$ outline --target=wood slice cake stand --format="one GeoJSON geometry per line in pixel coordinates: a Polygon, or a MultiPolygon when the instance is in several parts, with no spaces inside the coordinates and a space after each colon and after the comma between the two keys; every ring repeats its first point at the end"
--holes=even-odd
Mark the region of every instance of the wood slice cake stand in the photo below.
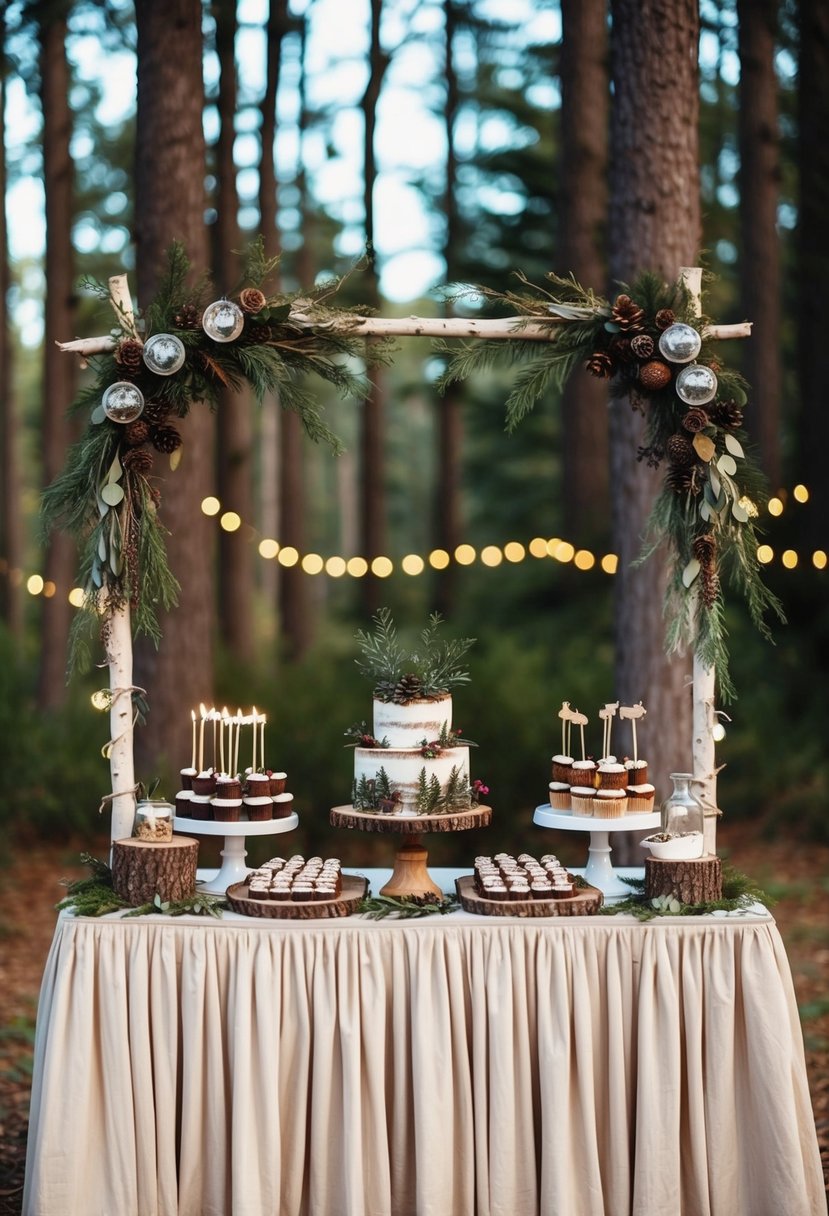
{"type": "Polygon", "coordinates": [[[474,876],[470,875],[455,879],[456,890],[462,907],[469,912],[482,915],[499,916],[513,916],[529,918],[593,915],[599,911],[604,901],[601,891],[591,886],[578,888],[572,896],[566,899],[532,899],[516,901],[496,900],[480,894],[476,888],[474,876]]]}
{"type": "Polygon", "coordinates": [[[355,810],[352,806],[342,806],[331,809],[330,819],[331,825],[353,830],[402,835],[408,837],[397,852],[391,877],[380,891],[382,895],[433,901],[442,899],[443,892],[428,874],[427,865],[428,853],[422,842],[423,834],[435,832],[454,832],[490,826],[492,814],[491,807],[479,806],[451,813],[420,815],[385,814],[355,810]]]}
{"type": "Polygon", "coordinates": [[[173,832],[193,835],[224,836],[224,846],[221,852],[222,865],[213,878],[198,883],[198,890],[203,893],[224,895],[230,885],[244,882],[248,875],[248,867],[244,864],[247,853],[245,846],[245,837],[283,834],[294,830],[298,825],[298,815],[294,812],[285,818],[262,821],[239,820],[234,822],[227,821],[199,820],[177,817],[173,820],[173,832]]]}
{"type": "Polygon", "coordinates": [[[250,899],[248,882],[237,883],[228,887],[226,895],[229,904],[233,911],[251,917],[294,920],[305,920],[346,917],[357,911],[366,894],[368,883],[365,877],[343,874],[341,894],[333,900],[315,901],[272,900],[250,899]]]}

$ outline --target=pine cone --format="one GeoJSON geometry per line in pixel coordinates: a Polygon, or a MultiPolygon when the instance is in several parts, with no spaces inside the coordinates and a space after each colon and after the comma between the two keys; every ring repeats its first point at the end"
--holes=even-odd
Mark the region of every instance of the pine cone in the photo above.
{"type": "Polygon", "coordinates": [[[691,441],[687,436],[680,433],[676,433],[670,436],[666,444],[666,455],[673,466],[681,468],[689,468],[696,462],[696,454],[691,441]]]}
{"type": "Polygon", "coordinates": [[[704,533],[695,538],[692,545],[693,556],[700,562],[700,590],[702,601],[710,609],[716,601],[719,591],[719,580],[717,564],[717,544],[716,539],[712,533],[704,533]]]}
{"type": "Polygon", "coordinates": [[[409,673],[401,677],[397,683],[394,691],[393,700],[395,704],[404,704],[416,699],[422,695],[422,683],[420,677],[413,673],[409,673]]]}
{"type": "Polygon", "coordinates": [[[599,351],[594,353],[587,361],[585,365],[587,371],[599,378],[606,379],[610,379],[613,374],[613,362],[611,358],[607,353],[599,351]]]}
{"type": "Polygon", "coordinates": [[[665,481],[666,486],[677,494],[686,493],[697,495],[702,491],[698,476],[698,466],[686,467],[671,466],[667,471],[665,481]]]}
{"type": "Polygon", "coordinates": [[[250,322],[246,324],[240,339],[241,342],[246,345],[261,345],[271,340],[272,332],[269,326],[263,323],[250,322]]]}
{"type": "Polygon", "coordinates": [[[655,325],[659,330],[663,331],[671,326],[676,320],[675,313],[669,308],[664,308],[657,311],[654,320],[655,325]]]}
{"type": "Polygon", "coordinates": [[[642,365],[639,374],[639,385],[649,391],[658,391],[666,387],[672,379],[672,373],[668,365],[658,360],[652,360],[642,365]]]}
{"type": "Polygon", "coordinates": [[[139,370],[142,365],[143,344],[140,340],[132,338],[125,338],[118,343],[115,352],[115,363],[123,372],[133,373],[139,370]]]}
{"type": "Polygon", "coordinates": [[[152,453],[147,447],[132,447],[125,452],[122,458],[122,464],[125,469],[135,474],[146,477],[152,470],[154,462],[152,453]]]}
{"type": "Polygon", "coordinates": [[[710,532],[706,532],[701,534],[694,538],[692,545],[692,550],[694,557],[700,562],[700,566],[704,568],[716,562],[717,548],[717,542],[715,536],[710,532]]]}
{"type": "Polygon", "coordinates": [[[743,425],[743,411],[736,401],[730,400],[716,402],[713,407],[713,418],[718,425],[726,429],[737,430],[743,425]]]}
{"type": "Polygon", "coordinates": [[[637,358],[644,359],[650,359],[654,352],[654,343],[650,335],[642,333],[635,336],[631,339],[630,344],[631,351],[637,358]]]}
{"type": "Polygon", "coordinates": [[[171,408],[169,404],[156,401],[146,401],[142,413],[140,421],[148,423],[151,425],[157,425],[165,422],[171,414],[171,408]]]}
{"type": "Polygon", "coordinates": [[[244,289],[240,294],[239,303],[243,311],[249,314],[258,314],[265,306],[267,301],[265,295],[258,289],[252,287],[244,289]]]}
{"type": "Polygon", "coordinates": [[[126,426],[124,430],[124,435],[126,443],[131,447],[135,447],[139,446],[147,441],[150,435],[150,426],[142,417],[126,426]]]}
{"type": "Polygon", "coordinates": [[[202,313],[200,309],[192,303],[188,303],[181,306],[177,313],[174,316],[174,326],[181,329],[197,329],[201,326],[202,313]]]}
{"type": "Polygon", "coordinates": [[[182,440],[178,431],[175,427],[161,424],[153,427],[151,435],[151,440],[154,447],[160,452],[170,454],[177,450],[181,446],[182,440]]]}
{"type": "Polygon", "coordinates": [[[621,293],[616,299],[611,310],[611,318],[620,328],[624,332],[634,332],[642,328],[644,320],[644,310],[640,307],[628,296],[621,293]]]}
{"type": "Polygon", "coordinates": [[[691,407],[683,418],[682,423],[683,428],[690,433],[695,434],[701,431],[708,425],[710,421],[708,413],[701,407],[691,407]]]}

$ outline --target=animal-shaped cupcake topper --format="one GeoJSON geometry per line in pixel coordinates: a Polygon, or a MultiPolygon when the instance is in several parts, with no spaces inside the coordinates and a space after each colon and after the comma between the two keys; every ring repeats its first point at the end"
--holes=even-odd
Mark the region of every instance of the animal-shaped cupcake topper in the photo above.
{"type": "Polygon", "coordinates": [[[580,729],[581,744],[582,760],[586,760],[584,734],[584,728],[588,723],[588,717],[578,711],[570,711],[570,722],[575,725],[578,725],[580,729]]]}
{"type": "Polygon", "coordinates": [[[646,715],[647,711],[640,701],[637,705],[627,706],[620,706],[619,713],[620,720],[630,720],[632,732],[633,756],[634,762],[638,762],[636,727],[636,722],[646,715]]]}
{"type": "Polygon", "coordinates": [[[569,702],[564,701],[558,715],[562,722],[562,755],[570,755],[571,728],[573,711],[570,708],[569,702]]]}
{"type": "Polygon", "coordinates": [[[602,757],[608,757],[611,753],[611,738],[612,720],[619,708],[619,702],[613,703],[606,703],[603,708],[599,710],[598,716],[603,722],[603,746],[602,757]]]}

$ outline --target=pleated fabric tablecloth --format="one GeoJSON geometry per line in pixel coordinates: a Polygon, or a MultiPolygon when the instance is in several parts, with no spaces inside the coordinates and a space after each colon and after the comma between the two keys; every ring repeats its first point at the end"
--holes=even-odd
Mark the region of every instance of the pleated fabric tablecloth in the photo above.
{"type": "Polygon", "coordinates": [[[60,918],[46,970],[39,1009],[24,1212],[29,1216],[726,1216],[812,1216],[827,1210],[788,960],[772,919],[663,919],[643,925],[622,917],[543,921],[494,920],[457,913],[421,921],[263,922],[60,918]]]}

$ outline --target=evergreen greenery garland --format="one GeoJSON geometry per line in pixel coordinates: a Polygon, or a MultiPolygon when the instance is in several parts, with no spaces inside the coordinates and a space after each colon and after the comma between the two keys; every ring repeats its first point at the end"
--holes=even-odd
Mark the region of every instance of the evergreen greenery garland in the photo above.
{"type": "Polygon", "coordinates": [[[692,916],[709,915],[716,911],[736,912],[749,910],[757,903],[770,907],[775,901],[757,885],[754,880],[733,868],[726,866],[723,871],[722,899],[694,905],[682,904],[678,901],[661,896],[649,900],[644,893],[645,883],[643,879],[623,878],[624,883],[631,888],[631,896],[600,909],[600,915],[632,914],[639,920],[646,921],[661,916],[692,916]]]}
{"type": "Polygon", "coordinates": [[[73,881],[64,881],[63,885],[67,887],[69,894],[56,905],[57,910],[71,910],[75,915],[97,917],[120,911],[127,917],[158,914],[176,917],[183,915],[207,915],[219,919],[228,906],[224,898],[196,892],[192,897],[177,901],[162,901],[158,894],[152,902],[133,907],[114,892],[112,872],[108,864],[87,853],[81,853],[81,862],[89,867],[91,872],[89,877],[73,881]]]}

